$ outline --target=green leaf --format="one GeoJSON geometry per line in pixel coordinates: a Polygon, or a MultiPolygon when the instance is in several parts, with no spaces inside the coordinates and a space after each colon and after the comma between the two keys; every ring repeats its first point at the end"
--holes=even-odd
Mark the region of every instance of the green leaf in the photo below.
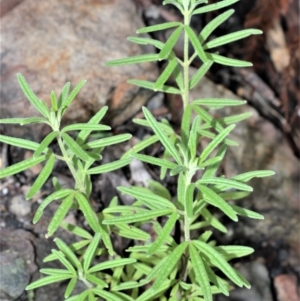
{"type": "Polygon", "coordinates": [[[197,9],[193,11],[192,15],[204,13],[219,9],[233,4],[239,1],[240,0],[224,0],[213,4],[207,5],[203,7],[197,9]]]}
{"type": "Polygon", "coordinates": [[[162,266],[157,275],[152,287],[153,292],[156,292],[165,281],[170,274],[180,258],[184,252],[189,243],[185,242],[184,242],[179,245],[169,254],[164,262],[163,266],[162,266]]]}
{"type": "Polygon", "coordinates": [[[142,212],[137,213],[133,215],[120,216],[115,218],[107,219],[103,220],[103,224],[113,225],[124,224],[139,222],[143,221],[147,221],[160,216],[171,214],[174,211],[170,209],[156,209],[158,210],[154,210],[142,212]]]}
{"type": "Polygon", "coordinates": [[[44,274],[49,275],[66,275],[70,274],[70,276],[74,276],[69,272],[71,271],[64,269],[59,269],[47,268],[43,268],[45,269],[40,269],[39,271],[44,274]]]}
{"type": "Polygon", "coordinates": [[[117,232],[119,236],[125,237],[131,239],[138,240],[149,241],[151,238],[149,234],[140,229],[133,226],[129,226],[124,224],[119,224],[121,225],[118,225],[119,230],[117,232]]]}
{"type": "Polygon", "coordinates": [[[0,142],[19,147],[31,150],[36,150],[39,146],[39,144],[35,142],[19,138],[16,138],[8,136],[0,135],[0,142]]]}
{"type": "Polygon", "coordinates": [[[90,290],[88,297],[88,301],[97,301],[93,292],[91,291],[90,290]]]}
{"type": "Polygon", "coordinates": [[[130,134],[121,134],[115,136],[103,138],[98,140],[95,140],[87,143],[82,147],[87,148],[92,148],[105,147],[107,146],[116,144],[121,143],[130,139],[133,136],[130,134]]]}
{"type": "Polygon", "coordinates": [[[216,54],[209,53],[205,52],[205,55],[206,53],[208,59],[213,61],[216,63],[227,66],[238,67],[249,67],[253,66],[253,64],[249,62],[235,59],[233,59],[216,54]]]}
{"type": "Polygon", "coordinates": [[[187,144],[188,144],[190,132],[190,126],[192,115],[192,109],[190,105],[189,106],[188,104],[183,113],[181,124],[181,136],[182,144],[185,150],[187,144]]]}
{"type": "Polygon", "coordinates": [[[160,58],[158,54],[145,54],[141,55],[125,58],[115,60],[107,62],[106,65],[107,66],[117,66],[133,64],[148,62],[151,62],[158,61],[160,58]]]}
{"type": "Polygon", "coordinates": [[[29,191],[26,196],[26,200],[28,200],[34,196],[40,189],[47,180],[51,173],[53,169],[55,161],[55,155],[52,154],[49,158],[47,162],[42,170],[31,187],[29,191]]]}
{"type": "Polygon", "coordinates": [[[252,116],[253,115],[252,112],[245,112],[245,113],[229,116],[222,118],[218,119],[219,122],[226,125],[236,123],[244,120],[252,116]]]}
{"type": "Polygon", "coordinates": [[[246,104],[248,102],[243,100],[225,99],[211,98],[208,98],[204,99],[198,99],[193,101],[193,104],[198,105],[211,107],[212,108],[216,106],[217,107],[218,107],[237,106],[246,104]]]}
{"type": "MultiPolygon", "coordinates": [[[[180,36],[183,29],[183,27],[181,23],[173,32],[167,40],[160,52],[159,55],[159,59],[167,59],[173,48],[177,42],[180,36]]],[[[176,59],[174,57],[173,62],[174,60],[173,65],[176,61],[176,59]]],[[[174,65],[173,67],[175,67],[174,65]]]]}
{"type": "MultiPolygon", "coordinates": [[[[97,124],[102,120],[106,113],[108,109],[107,105],[103,107],[86,123],[91,125],[93,124],[97,124]]],[[[81,130],[78,135],[76,139],[76,142],[80,145],[81,145],[85,142],[89,135],[90,135],[91,131],[87,130],[81,130]]]]}
{"type": "Polygon", "coordinates": [[[221,210],[230,218],[234,221],[238,221],[238,218],[235,211],[232,209],[230,205],[217,194],[212,190],[205,186],[196,184],[199,190],[202,192],[204,200],[210,204],[214,206],[219,208],[221,210]]]}
{"type": "Polygon", "coordinates": [[[70,84],[70,82],[67,82],[64,86],[58,100],[58,107],[60,110],[63,103],[64,103],[67,98],[69,94],[70,84]]]}
{"type": "Polygon", "coordinates": [[[189,83],[189,89],[192,90],[199,82],[207,72],[210,68],[214,62],[208,60],[207,62],[202,64],[202,65],[192,77],[189,83]]]}
{"type": "Polygon", "coordinates": [[[82,258],[83,260],[83,269],[85,272],[88,271],[89,268],[94,258],[96,250],[99,245],[101,236],[100,233],[96,233],[94,237],[89,245],[82,258]]]}
{"type": "Polygon", "coordinates": [[[166,22],[168,23],[164,23],[155,25],[142,28],[137,30],[136,34],[158,31],[167,29],[180,26],[183,24],[179,22],[166,22]]]}
{"type": "Polygon", "coordinates": [[[81,264],[77,257],[74,253],[70,248],[70,247],[65,244],[61,239],[57,238],[55,238],[54,241],[59,249],[62,251],[67,258],[76,268],[80,268],[81,266],[81,264]]]}
{"type": "Polygon", "coordinates": [[[176,209],[176,207],[172,202],[167,199],[150,192],[151,193],[147,193],[147,190],[143,189],[140,188],[142,187],[118,187],[117,189],[122,192],[135,198],[142,201],[148,201],[159,204],[160,206],[158,207],[162,208],[165,207],[173,209],[176,209]]]}
{"type": "Polygon", "coordinates": [[[196,276],[196,280],[200,286],[204,297],[206,301],[213,301],[210,285],[209,279],[203,262],[201,257],[198,253],[193,244],[189,244],[189,249],[191,258],[191,262],[196,276]]]}
{"type": "Polygon", "coordinates": [[[81,294],[73,296],[69,298],[64,300],[65,301],[85,301],[87,296],[88,296],[89,292],[89,290],[86,290],[81,293],[81,294]]]}
{"type": "Polygon", "coordinates": [[[98,218],[91,206],[91,205],[84,195],[78,192],[74,195],[77,200],[81,210],[82,211],[84,215],[86,220],[95,233],[99,233],[100,232],[100,228],[98,218]]]}
{"type": "Polygon", "coordinates": [[[244,208],[238,207],[240,206],[231,205],[232,208],[238,215],[250,218],[263,220],[264,218],[264,216],[260,214],[250,210],[244,208]]]}
{"type": "MultiPolygon", "coordinates": [[[[126,81],[129,83],[137,86],[155,91],[155,87],[154,89],[155,84],[154,82],[146,81],[144,80],[133,79],[126,81]]],[[[181,94],[181,92],[179,89],[165,85],[161,88],[157,88],[156,91],[158,91],[171,94],[181,94]]]]}
{"type": "Polygon", "coordinates": [[[193,30],[189,26],[185,25],[184,27],[185,31],[189,38],[193,46],[195,51],[203,63],[205,63],[208,61],[207,58],[206,53],[205,53],[201,44],[198,38],[193,30]]]}
{"type": "Polygon", "coordinates": [[[197,183],[202,184],[211,184],[216,185],[220,184],[222,185],[222,189],[228,189],[233,188],[238,189],[244,191],[249,191],[249,192],[253,191],[253,189],[252,187],[248,185],[234,180],[223,178],[207,178],[203,179],[203,178],[199,180],[198,179],[197,183]]]}
{"type": "Polygon", "coordinates": [[[234,9],[229,9],[231,10],[228,10],[218,16],[211,21],[203,28],[198,37],[202,44],[218,26],[222,24],[234,13],[234,9]]]}
{"type": "Polygon", "coordinates": [[[69,211],[73,203],[74,195],[75,194],[71,194],[64,199],[52,218],[51,221],[48,226],[47,238],[53,235],[58,228],[65,217],[69,211]]]}
{"type": "Polygon", "coordinates": [[[32,123],[47,123],[48,125],[48,120],[42,117],[31,117],[29,118],[8,118],[0,119],[0,124],[17,124],[24,125],[32,123]]]}
{"type": "Polygon", "coordinates": [[[219,246],[215,248],[217,252],[221,254],[225,259],[227,261],[232,260],[230,259],[238,258],[250,255],[251,254],[254,252],[254,249],[249,247],[243,246],[239,246],[229,245],[227,246],[219,246]]]}
{"type": "Polygon", "coordinates": [[[77,123],[79,124],[74,124],[64,127],[61,131],[61,133],[69,131],[79,131],[83,130],[94,131],[104,131],[111,130],[111,127],[105,125],[97,124],[93,124],[77,123]]]}
{"type": "Polygon", "coordinates": [[[174,59],[169,60],[169,62],[167,66],[158,78],[153,87],[156,92],[159,88],[161,90],[163,87],[165,83],[169,78],[173,72],[177,65],[177,62],[176,58],[172,58],[174,59]]]}
{"type": "Polygon", "coordinates": [[[65,275],[54,275],[45,277],[40,279],[36,281],[35,281],[26,287],[26,290],[30,290],[38,288],[42,286],[48,285],[52,283],[63,281],[69,279],[73,277],[71,274],[67,274],[65,275]]]}
{"type": "Polygon", "coordinates": [[[127,41],[128,40],[135,43],[142,45],[147,45],[149,44],[154,46],[159,49],[162,49],[164,45],[165,44],[160,41],[149,38],[141,37],[137,37],[129,36],[131,37],[127,37],[127,41]]]}
{"type": "Polygon", "coordinates": [[[233,191],[231,192],[222,192],[218,194],[224,199],[227,200],[239,200],[248,196],[249,196],[250,192],[240,191],[233,191]]]}
{"type": "Polygon", "coordinates": [[[42,156],[27,159],[18,163],[14,164],[10,166],[0,170],[0,179],[13,175],[32,167],[46,160],[46,155],[42,155],[42,156]]]}
{"type": "Polygon", "coordinates": [[[109,260],[101,263],[94,266],[87,271],[90,273],[92,273],[108,269],[113,269],[117,267],[122,266],[129,264],[135,263],[136,261],[136,259],[130,258],[122,258],[124,259],[119,259],[109,260]]]}
{"type": "Polygon", "coordinates": [[[75,225],[63,222],[61,225],[61,227],[70,232],[76,235],[86,239],[92,239],[93,237],[90,233],[80,227],[79,227],[75,225]]]}
{"type": "Polygon", "coordinates": [[[232,281],[236,284],[241,287],[242,283],[238,276],[234,270],[220,254],[212,247],[208,244],[201,241],[197,241],[193,240],[193,244],[201,253],[202,254],[210,260],[213,265],[217,267],[232,281]]]}
{"type": "Polygon", "coordinates": [[[185,210],[188,218],[192,218],[193,216],[193,207],[194,193],[195,185],[196,184],[193,183],[189,184],[186,190],[185,201],[185,210]]]}
{"type": "Polygon", "coordinates": [[[155,181],[148,181],[148,187],[153,193],[171,201],[172,198],[170,193],[168,189],[163,185],[159,182],[155,181]]]}
{"type": "Polygon", "coordinates": [[[119,169],[127,165],[131,162],[131,158],[127,158],[118,160],[115,161],[110,163],[104,164],[100,166],[89,169],[87,172],[88,175],[105,173],[119,169]]]}
{"type": "Polygon", "coordinates": [[[166,239],[170,234],[174,227],[177,220],[177,213],[175,210],[171,215],[168,220],[165,224],[162,230],[158,235],[156,239],[152,244],[148,250],[147,252],[147,256],[150,256],[154,254],[166,240],[166,239]]]}
{"type": "Polygon", "coordinates": [[[109,255],[112,256],[115,254],[112,244],[111,240],[110,235],[109,227],[103,224],[104,217],[103,213],[99,213],[101,214],[98,214],[99,223],[100,231],[102,239],[102,243],[103,242],[105,246],[108,251],[109,255]]]}
{"type": "Polygon", "coordinates": [[[188,141],[188,148],[190,152],[190,156],[192,160],[193,159],[195,158],[197,153],[198,137],[198,128],[200,124],[200,120],[201,120],[199,116],[196,116],[193,122],[188,141]]]}
{"type": "Polygon", "coordinates": [[[213,157],[198,165],[199,168],[203,168],[208,166],[213,165],[222,161],[222,158],[220,157],[213,157]]]}
{"type": "Polygon", "coordinates": [[[133,281],[127,281],[129,282],[124,282],[112,288],[112,291],[117,291],[126,290],[130,289],[137,288],[143,285],[144,284],[139,282],[133,281]]]}
{"type": "Polygon", "coordinates": [[[211,153],[229,134],[233,129],[234,129],[235,125],[230,125],[219,133],[205,148],[199,158],[199,163],[201,164],[211,153]]]}
{"type": "Polygon", "coordinates": [[[65,197],[68,195],[73,194],[74,190],[70,189],[63,189],[53,193],[43,200],[39,207],[38,208],[35,215],[33,219],[33,223],[36,224],[41,217],[43,213],[43,211],[52,201],[64,198],[65,197]]]}
{"type": "Polygon", "coordinates": [[[232,33],[216,38],[208,42],[204,47],[204,49],[209,49],[223,45],[237,40],[242,39],[251,35],[255,35],[264,33],[260,30],[256,29],[245,29],[243,30],[242,30],[232,33]]]}
{"type": "Polygon", "coordinates": [[[209,222],[211,226],[223,233],[227,233],[227,228],[215,217],[205,208],[204,207],[201,211],[201,215],[205,218],[205,220],[209,222]]]}
{"type": "Polygon", "coordinates": [[[52,108],[55,112],[58,111],[58,104],[56,95],[54,91],[52,89],[51,94],[51,102],[52,108]]]}
{"type": "Polygon", "coordinates": [[[83,80],[79,82],[71,92],[67,98],[63,101],[62,106],[63,108],[67,108],[69,107],[71,103],[79,92],[84,84],[86,83],[86,80],[83,80]]]}
{"type": "Polygon", "coordinates": [[[131,157],[133,157],[143,162],[145,162],[154,165],[162,167],[169,169],[172,169],[177,167],[178,166],[174,163],[164,159],[161,159],[146,155],[140,154],[133,154],[135,153],[131,154],[131,157]]]}
{"type": "Polygon", "coordinates": [[[74,289],[77,283],[77,277],[73,277],[70,281],[65,291],[64,297],[67,298],[70,296],[74,289]]]}
{"type": "Polygon", "coordinates": [[[207,167],[202,177],[202,179],[211,178],[214,176],[220,165],[225,155],[227,149],[225,145],[222,145],[218,151],[216,155],[216,157],[220,158],[222,160],[220,161],[215,163],[207,167]]]}
{"type": "Polygon", "coordinates": [[[71,264],[62,253],[54,249],[50,251],[52,251],[52,252],[63,265],[71,272],[73,276],[76,276],[76,272],[74,268],[71,264]]]}
{"type": "Polygon", "coordinates": [[[23,92],[26,97],[30,102],[44,117],[48,118],[49,116],[49,110],[46,105],[43,101],[39,100],[30,87],[23,76],[19,73],[17,74],[18,82],[23,92]]]}
{"type": "Polygon", "coordinates": [[[157,300],[156,298],[164,294],[168,289],[174,285],[175,281],[176,280],[165,280],[158,289],[154,291],[152,289],[148,289],[137,298],[136,301],[150,301],[157,300]]]}
{"type": "Polygon", "coordinates": [[[163,130],[161,128],[158,123],[147,108],[143,107],[143,110],[145,117],[149,123],[152,129],[155,133],[160,139],[161,142],[168,151],[176,161],[179,165],[182,165],[182,162],[179,154],[175,147],[170,140],[163,130]]]}
{"type": "Polygon", "coordinates": [[[33,157],[37,157],[38,156],[47,149],[49,144],[58,136],[59,132],[55,131],[50,133],[43,139],[43,140],[39,146],[35,151],[33,155],[33,157]]]}
{"type": "Polygon", "coordinates": [[[98,288],[93,288],[92,290],[94,293],[95,294],[99,296],[105,300],[110,301],[125,301],[115,295],[107,291],[102,290],[98,288]]]}
{"type": "Polygon", "coordinates": [[[64,133],[61,134],[61,135],[64,140],[64,141],[71,151],[81,159],[84,161],[88,161],[90,158],[88,154],[72,139],[68,134],[64,133]]]}
{"type": "Polygon", "coordinates": [[[237,176],[232,177],[232,179],[238,181],[247,182],[251,180],[251,179],[255,177],[257,178],[261,178],[265,177],[272,176],[276,173],[275,172],[270,170],[255,170],[257,171],[252,171],[237,175],[237,176]]]}

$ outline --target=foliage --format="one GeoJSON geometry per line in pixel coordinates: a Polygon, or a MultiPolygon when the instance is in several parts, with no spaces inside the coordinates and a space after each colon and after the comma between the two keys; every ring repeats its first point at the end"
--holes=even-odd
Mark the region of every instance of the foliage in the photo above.
{"type": "Polygon", "coordinates": [[[58,260],[63,269],[44,268],[40,270],[45,276],[29,285],[28,290],[60,281],[69,281],[64,295],[67,301],[122,300],[178,300],[213,301],[213,294],[223,293],[228,296],[233,284],[250,288],[248,281],[230,264],[230,260],[251,254],[255,250],[245,246],[218,246],[212,238],[212,231],[206,230],[209,226],[225,234],[227,229],[211,212],[212,207],[216,207],[232,220],[237,223],[239,215],[262,220],[261,214],[234,205],[232,201],[248,195],[253,189],[247,183],[251,178],[271,176],[273,171],[251,171],[229,178],[218,176],[217,172],[229,146],[238,144],[228,137],[237,123],[249,117],[249,113],[217,119],[210,115],[209,109],[220,109],[227,106],[242,106],[246,101],[226,99],[196,99],[189,103],[189,93],[199,82],[213,63],[237,67],[251,67],[251,63],[225,57],[211,51],[211,49],[262,32],[255,29],[243,30],[210,40],[209,36],[215,29],[231,16],[234,11],[230,9],[215,18],[197,35],[189,25],[192,16],[229,6],[239,0],[225,0],[208,5],[206,0],[166,0],[163,4],[174,4],[184,16],[184,23],[172,22],[147,27],[137,30],[138,34],[173,28],[173,32],[165,43],[146,37],[128,37],[131,42],[139,44],[150,44],[157,48],[157,54],[149,54],[116,60],[106,64],[112,66],[165,60],[169,63],[155,82],[132,79],[130,83],[156,91],[182,95],[184,111],[179,135],[166,120],[157,121],[147,108],[143,108],[145,119],[133,120],[137,125],[150,128],[153,132],[152,136],[140,142],[115,162],[100,164],[102,151],[108,146],[126,141],[132,136],[127,134],[109,136],[95,140],[90,140],[90,134],[110,131],[110,127],[100,124],[108,108],[103,108],[85,124],[73,124],[61,128],[62,117],[85,82],[80,82],[69,94],[70,82],[64,86],[59,98],[51,91],[51,109],[35,95],[22,75],[18,74],[18,81],[26,97],[42,117],[2,119],[0,123],[24,125],[43,122],[53,129],[40,144],[28,140],[0,135],[0,142],[35,151],[32,157],[1,170],[1,179],[18,173],[44,161],[44,168],[36,179],[27,195],[27,199],[32,198],[43,186],[50,176],[57,160],[64,161],[75,179],[75,187],[71,189],[62,188],[57,179],[53,177],[53,193],[46,197],[37,210],[32,222],[37,223],[48,205],[55,200],[61,202],[48,227],[47,237],[52,236],[60,226],[78,236],[78,240],[69,246],[58,238],[53,239],[58,247],[43,261],[58,260]],[[91,175],[109,172],[127,166],[132,158],[160,167],[161,179],[165,178],[167,172],[177,177],[177,195],[173,195],[159,182],[150,182],[148,187],[117,187],[120,192],[134,198],[134,202],[131,206],[118,205],[118,198],[113,198],[109,206],[99,213],[95,212],[89,200],[92,189],[91,175]],[[80,208],[90,228],[86,229],[62,222],[71,208],[80,208]],[[126,250],[128,257],[122,258],[113,249],[112,234],[131,239],[136,243],[126,250]],[[158,140],[164,148],[162,159],[139,153],[158,140]],[[176,57],[173,48],[182,33],[184,37],[184,59],[176,57]],[[189,78],[189,67],[197,56],[204,63],[193,76],[189,78]],[[78,295],[71,295],[78,281],[82,281],[87,288],[78,295]],[[155,232],[155,240],[141,227],[146,223],[151,223],[155,232]],[[178,243],[173,236],[176,223],[180,225],[182,236],[178,243]],[[54,153],[49,145],[56,140],[62,154],[54,153]],[[176,79],[177,87],[171,87],[166,84],[171,75],[176,79]],[[200,143],[203,138],[211,140],[203,150],[200,143]],[[192,45],[195,54],[189,56],[189,49],[192,45]]]}

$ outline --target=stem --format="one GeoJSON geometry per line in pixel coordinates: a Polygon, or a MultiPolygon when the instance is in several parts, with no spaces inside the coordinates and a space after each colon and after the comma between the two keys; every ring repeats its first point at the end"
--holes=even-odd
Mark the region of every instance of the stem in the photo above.
{"type": "Polygon", "coordinates": [[[75,180],[76,184],[79,188],[80,191],[84,193],[86,192],[83,180],[79,177],[74,166],[73,165],[71,161],[71,158],[69,157],[65,148],[62,140],[61,137],[58,137],[58,143],[60,148],[63,155],[64,160],[66,163],[72,175],[75,180]]]}
{"type": "MultiPolygon", "coordinates": [[[[184,91],[182,95],[183,101],[183,103],[184,111],[188,105],[189,101],[189,64],[190,66],[189,59],[189,39],[187,34],[185,31],[184,36],[184,54],[183,67],[184,87],[184,91]]],[[[185,26],[189,26],[190,20],[190,11],[184,11],[184,24],[185,26]]]]}

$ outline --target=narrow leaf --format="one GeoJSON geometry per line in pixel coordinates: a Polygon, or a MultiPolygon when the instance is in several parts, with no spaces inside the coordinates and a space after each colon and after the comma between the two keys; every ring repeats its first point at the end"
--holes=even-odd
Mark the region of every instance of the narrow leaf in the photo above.
{"type": "Polygon", "coordinates": [[[197,9],[193,11],[192,15],[204,13],[219,9],[233,4],[239,1],[240,0],[224,0],[213,4],[207,5],[203,7],[197,9]]]}
{"type": "Polygon", "coordinates": [[[0,142],[15,146],[31,150],[36,150],[39,146],[39,144],[35,142],[27,140],[21,138],[17,138],[8,136],[0,135],[0,142]]]}
{"type": "Polygon", "coordinates": [[[40,279],[36,281],[35,281],[26,287],[26,290],[30,290],[38,288],[42,286],[48,285],[52,283],[63,281],[69,279],[73,277],[71,274],[67,274],[65,275],[54,275],[45,277],[40,279]]]}
{"type": "Polygon", "coordinates": [[[24,125],[34,123],[44,123],[48,124],[49,123],[47,119],[42,117],[30,117],[28,118],[8,118],[0,119],[0,124],[20,124],[21,126],[24,125]]]}
{"type": "MultiPolygon", "coordinates": [[[[182,25],[181,25],[177,27],[170,36],[164,45],[159,54],[159,58],[162,59],[167,59],[170,53],[177,42],[180,36],[183,29],[182,25]]],[[[176,59],[173,60],[176,62],[176,59]]],[[[172,63],[174,64],[174,62],[172,63]]],[[[176,66],[172,66],[174,67],[176,66]]]]}
{"type": "Polygon", "coordinates": [[[248,118],[252,116],[253,115],[252,112],[245,112],[245,113],[229,116],[227,116],[223,118],[218,119],[219,122],[225,125],[227,125],[239,122],[248,118]]]}
{"type": "Polygon", "coordinates": [[[216,63],[227,66],[238,67],[249,67],[253,66],[253,64],[249,62],[235,59],[233,59],[216,54],[208,53],[205,52],[205,55],[206,53],[208,59],[213,61],[216,63]]]}
{"type": "Polygon", "coordinates": [[[103,213],[99,213],[101,214],[98,214],[99,223],[100,231],[102,239],[102,243],[103,242],[105,246],[108,251],[109,255],[112,256],[115,254],[111,240],[110,235],[109,227],[108,226],[103,224],[104,218],[104,217],[103,213]]]}
{"type": "Polygon", "coordinates": [[[76,272],[74,268],[71,264],[62,253],[54,249],[52,250],[51,250],[54,255],[56,255],[57,259],[71,272],[75,277],[76,273],[76,272]]]}
{"type": "Polygon", "coordinates": [[[117,267],[122,266],[129,264],[135,263],[136,261],[136,259],[130,258],[122,258],[124,259],[119,259],[109,260],[101,263],[94,266],[87,271],[90,273],[92,273],[108,269],[113,269],[117,267]]]}
{"type": "Polygon", "coordinates": [[[111,129],[111,127],[105,125],[97,124],[93,124],[77,123],[79,124],[75,124],[69,125],[63,128],[61,132],[74,131],[88,130],[89,131],[106,131],[111,129]]]}
{"type": "Polygon", "coordinates": [[[252,171],[237,175],[237,176],[232,177],[232,179],[238,181],[247,182],[251,180],[253,178],[260,178],[272,176],[276,173],[275,172],[270,170],[255,170],[257,171],[252,171]]]}
{"type": "Polygon", "coordinates": [[[83,86],[86,82],[86,80],[81,80],[83,81],[79,82],[71,92],[69,95],[62,104],[62,107],[67,108],[69,107],[71,103],[79,92],[83,86]]]}
{"type": "MultiPolygon", "coordinates": [[[[143,80],[133,79],[132,79],[127,81],[128,83],[144,88],[149,89],[154,91],[155,89],[154,87],[155,83],[153,82],[143,80]]],[[[165,85],[161,88],[157,88],[156,90],[158,91],[167,93],[172,94],[181,94],[181,92],[179,89],[165,85]]]]}
{"type": "Polygon", "coordinates": [[[158,54],[144,54],[142,55],[141,55],[125,58],[115,60],[107,62],[106,65],[109,66],[117,66],[133,64],[148,62],[158,61],[160,58],[158,54]]]}
{"type": "Polygon", "coordinates": [[[263,220],[264,218],[264,216],[260,214],[250,210],[244,208],[238,207],[240,206],[231,205],[232,208],[238,215],[250,218],[263,220]]]}
{"type": "Polygon", "coordinates": [[[58,136],[59,132],[55,131],[50,133],[42,140],[42,141],[38,148],[35,151],[33,155],[33,157],[37,157],[38,156],[47,149],[49,144],[58,136]]]}
{"type": "Polygon", "coordinates": [[[61,227],[70,232],[76,235],[86,239],[92,239],[93,237],[90,233],[80,227],[76,226],[72,224],[66,223],[65,222],[61,224],[61,227]]]}
{"type": "Polygon", "coordinates": [[[51,155],[48,160],[44,167],[40,173],[31,187],[29,191],[26,196],[26,200],[28,200],[34,196],[41,188],[47,180],[51,173],[53,169],[55,161],[55,155],[51,155]]]}
{"type": "Polygon", "coordinates": [[[131,162],[131,158],[127,158],[118,160],[115,161],[110,163],[104,164],[100,166],[89,169],[87,172],[88,175],[105,173],[119,169],[127,165],[131,162]]]}
{"type": "Polygon", "coordinates": [[[193,207],[194,193],[195,185],[196,184],[193,183],[189,184],[186,190],[185,201],[185,210],[188,218],[192,218],[193,216],[193,207]]]}
{"type": "Polygon", "coordinates": [[[198,105],[213,107],[215,106],[219,107],[235,106],[243,105],[247,103],[247,101],[242,100],[226,99],[208,98],[204,99],[197,99],[193,101],[193,104],[198,105]]]}
{"type": "Polygon", "coordinates": [[[64,297],[67,298],[70,296],[74,289],[76,285],[77,281],[77,277],[73,277],[70,281],[67,287],[65,292],[64,297]]]}
{"type": "Polygon", "coordinates": [[[172,169],[177,167],[178,166],[174,163],[164,159],[161,159],[146,155],[140,154],[134,154],[134,152],[131,156],[143,162],[145,162],[154,165],[162,167],[169,169],[172,169]]]}
{"type": "Polygon", "coordinates": [[[107,146],[116,144],[121,143],[130,139],[133,136],[130,134],[121,134],[115,136],[103,138],[98,140],[95,140],[87,143],[82,147],[85,148],[94,148],[107,147],[107,146]]]}
{"type": "Polygon", "coordinates": [[[44,269],[40,269],[39,271],[44,274],[49,275],[66,275],[70,274],[70,276],[73,276],[70,272],[69,270],[63,269],[46,268],[45,268],[44,269]]]}
{"type": "Polygon", "coordinates": [[[159,24],[142,28],[137,30],[138,35],[139,34],[142,33],[146,33],[150,32],[163,30],[175,27],[180,26],[183,24],[179,22],[167,22],[165,23],[159,24]]]}
{"type": "Polygon", "coordinates": [[[82,258],[83,260],[83,269],[86,273],[87,272],[94,258],[96,250],[99,245],[101,236],[100,233],[96,233],[94,237],[89,245],[82,258]]]}
{"type": "Polygon", "coordinates": [[[54,241],[59,249],[61,250],[68,259],[75,267],[79,268],[81,265],[81,264],[77,257],[74,253],[61,239],[57,238],[55,238],[54,241]]]}
{"type": "Polygon", "coordinates": [[[243,246],[237,246],[229,245],[227,246],[219,246],[215,248],[217,252],[221,254],[225,259],[227,261],[232,260],[230,259],[238,258],[250,255],[251,254],[254,252],[254,249],[249,247],[243,246]]]}
{"type": "Polygon", "coordinates": [[[0,170],[0,179],[13,175],[32,167],[46,160],[46,155],[43,155],[38,157],[32,158],[30,158],[15,164],[0,170]]]}
{"type": "Polygon", "coordinates": [[[202,179],[211,178],[215,175],[225,155],[227,149],[225,145],[222,145],[218,151],[216,157],[220,158],[221,160],[207,167],[202,177],[202,179]]]}
{"type": "Polygon", "coordinates": [[[156,92],[158,89],[162,89],[165,83],[169,78],[173,72],[175,68],[177,65],[177,61],[174,57],[173,59],[169,60],[169,62],[167,66],[158,78],[153,87],[156,92]]]}
{"type": "Polygon", "coordinates": [[[93,288],[92,290],[95,294],[99,296],[105,300],[110,301],[124,301],[124,300],[111,293],[107,291],[102,290],[98,288],[93,288]]]}
{"type": "Polygon", "coordinates": [[[252,187],[248,185],[234,180],[223,178],[207,178],[203,179],[203,178],[199,180],[198,179],[197,183],[204,184],[209,184],[218,185],[218,184],[222,185],[222,189],[226,189],[233,188],[238,189],[244,191],[249,191],[249,192],[253,191],[253,189],[252,187]]]}

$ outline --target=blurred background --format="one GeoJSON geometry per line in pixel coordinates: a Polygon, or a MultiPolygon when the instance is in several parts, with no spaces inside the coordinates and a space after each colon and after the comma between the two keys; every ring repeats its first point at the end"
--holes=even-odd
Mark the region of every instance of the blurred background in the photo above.
{"type": "MultiPolygon", "coordinates": [[[[266,217],[264,221],[254,222],[243,218],[238,225],[219,215],[230,230],[225,236],[215,232],[215,239],[222,244],[243,244],[255,247],[256,253],[235,264],[253,285],[251,290],[237,289],[228,298],[216,296],[215,301],[299,301],[300,263],[299,183],[300,133],[300,77],[299,2],[295,0],[241,0],[232,6],[236,11],[228,20],[213,32],[211,38],[246,28],[257,28],[263,30],[264,34],[247,38],[216,49],[221,55],[253,62],[253,68],[232,68],[214,64],[206,76],[191,94],[191,99],[206,97],[247,99],[248,105],[241,108],[212,112],[217,117],[251,111],[253,116],[239,125],[232,134],[241,146],[229,150],[220,172],[228,177],[253,169],[272,169],[277,174],[271,178],[253,180],[254,193],[241,202],[246,207],[261,213],[266,217]]],[[[103,106],[108,104],[109,110],[105,122],[113,127],[114,133],[130,132],[134,137],[129,143],[109,149],[104,155],[103,162],[118,158],[129,147],[149,134],[146,129],[139,128],[131,122],[132,118],[142,117],[141,108],[145,104],[158,119],[167,118],[176,128],[180,124],[182,108],[179,96],[157,93],[129,85],[126,80],[133,78],[154,81],[164,68],[164,63],[117,67],[105,67],[104,63],[110,60],[145,53],[154,53],[155,49],[149,46],[138,46],[127,41],[127,36],[134,36],[137,28],[169,21],[181,21],[182,17],[173,6],[162,6],[161,0],[0,0],[0,51],[0,118],[35,116],[35,112],[23,95],[16,79],[16,73],[22,73],[38,97],[50,103],[50,93],[52,89],[58,94],[66,82],[70,81],[73,88],[82,78],[88,81],[66,114],[65,123],[85,122],[103,106]]],[[[23,291],[30,280],[38,277],[37,270],[43,266],[42,260],[54,246],[51,239],[45,239],[46,227],[58,204],[51,204],[48,211],[39,224],[32,226],[31,221],[40,200],[51,192],[51,182],[47,184],[36,198],[28,202],[24,197],[43,166],[37,166],[17,176],[4,180],[0,184],[0,300],[57,301],[63,300],[64,285],[55,284],[38,290],[33,294],[23,291]]],[[[134,161],[128,168],[94,178],[93,206],[100,211],[116,193],[115,186],[132,184],[146,185],[148,179],[159,180],[159,175],[156,169],[134,161]]],[[[49,129],[41,124],[30,127],[0,126],[0,134],[8,135],[40,141],[49,133],[49,129]]],[[[0,144],[1,153],[0,164],[1,169],[31,156],[31,152],[0,144]]],[[[197,32],[227,8],[193,17],[191,25],[197,32]]],[[[72,179],[65,167],[57,164],[54,173],[66,187],[72,185],[72,179]]],[[[67,216],[68,222],[81,225],[84,219],[74,210],[67,216]]],[[[152,37],[164,42],[172,31],[156,32],[152,37]]],[[[172,191],[176,192],[176,180],[168,176],[164,183],[172,191]]],[[[163,149],[157,144],[146,151],[159,157],[163,149]]],[[[58,235],[71,244],[74,238],[63,230],[59,230],[58,235]]],[[[174,49],[178,56],[182,56],[182,45],[179,40],[174,49]]],[[[191,74],[202,64],[195,59],[191,68],[191,74]]],[[[118,246],[121,253],[128,242],[120,241],[118,246]]],[[[119,196],[121,203],[129,202],[123,196],[119,196]]],[[[169,85],[175,84],[170,80],[169,85]]]]}

